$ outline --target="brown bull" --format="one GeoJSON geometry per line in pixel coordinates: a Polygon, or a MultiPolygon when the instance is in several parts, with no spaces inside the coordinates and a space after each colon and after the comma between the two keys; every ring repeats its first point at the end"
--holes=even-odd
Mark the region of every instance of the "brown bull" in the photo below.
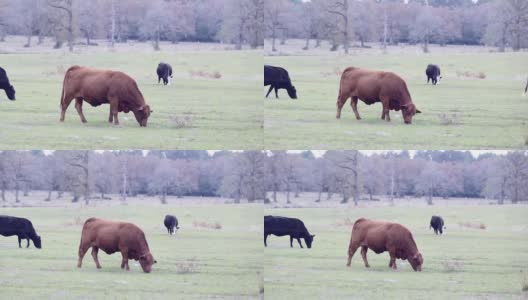
{"type": "Polygon", "coordinates": [[[109,255],[119,251],[122,255],[122,261],[121,268],[129,271],[128,259],[138,260],[144,272],[150,273],[153,264],[157,262],[151,254],[143,231],[135,225],[130,223],[109,221],[95,218],[89,218],[84,224],[79,249],[78,267],[81,268],[83,257],[91,246],[92,250],[92,255],[97,268],[102,268],[97,257],[99,248],[109,255]]]}
{"type": "Polygon", "coordinates": [[[82,104],[84,100],[93,106],[98,106],[109,102],[110,106],[109,122],[119,126],[118,116],[118,112],[133,112],[137,121],[141,127],[146,127],[148,119],[151,113],[150,107],[146,103],[134,79],[122,72],[106,70],[100,70],[91,68],[76,66],[72,66],[67,71],[64,78],[62,96],[60,104],[61,108],[61,114],[60,121],[63,122],[65,117],[65,113],[72,100],[75,99],[75,107],[83,123],[87,122],[82,110],[82,104]]]}
{"type": "Polygon", "coordinates": [[[389,268],[397,269],[396,263],[396,259],[408,260],[412,267],[416,271],[420,271],[423,263],[423,258],[421,254],[418,250],[416,244],[410,231],[405,227],[397,223],[371,220],[360,218],[354,223],[348,253],[348,259],[347,266],[350,266],[352,258],[357,249],[361,246],[361,254],[365,265],[368,269],[370,266],[367,260],[367,252],[369,248],[377,254],[387,251],[389,252],[390,257],[389,268]]]}
{"type": "Polygon", "coordinates": [[[341,111],[348,98],[351,97],[351,105],[357,120],[361,119],[357,109],[358,99],[369,105],[377,102],[381,102],[383,107],[381,118],[383,120],[390,121],[389,110],[402,111],[403,119],[406,124],[411,124],[413,116],[417,113],[421,113],[413,103],[405,81],[393,72],[374,71],[352,67],[349,67],[343,71],[340,82],[339,95],[337,101],[337,111],[336,118],[339,119],[341,115],[341,111]]]}

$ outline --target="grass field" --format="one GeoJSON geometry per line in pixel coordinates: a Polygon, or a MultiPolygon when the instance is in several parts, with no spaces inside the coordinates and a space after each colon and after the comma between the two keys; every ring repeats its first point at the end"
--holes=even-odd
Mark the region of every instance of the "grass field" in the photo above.
{"type": "MultiPolygon", "coordinates": [[[[491,53],[477,50],[473,52],[437,47],[429,54],[421,54],[409,46],[408,52],[398,48],[383,54],[376,49],[360,51],[347,56],[327,51],[323,54],[320,50],[286,52],[264,57],[264,63],[287,68],[298,93],[299,100],[290,100],[284,89],[279,92],[279,101],[271,96],[265,103],[264,139],[267,149],[486,149],[514,149],[526,148],[528,144],[528,97],[520,97],[528,76],[528,53],[491,53]],[[348,101],[344,107],[340,121],[336,119],[336,102],[341,72],[349,66],[397,72],[407,82],[413,101],[423,113],[415,116],[412,125],[404,125],[400,112],[391,111],[392,122],[388,123],[381,120],[381,103],[368,106],[360,101],[358,107],[362,120],[357,122],[348,101]],[[430,62],[440,65],[443,78],[438,86],[426,85],[425,68],[430,62]],[[463,72],[484,73],[485,79],[462,75],[463,72]]],[[[268,91],[265,86],[263,96],[268,91]]]]}
{"type": "Polygon", "coordinates": [[[16,237],[0,237],[0,282],[2,299],[141,299],[223,298],[255,299],[262,298],[262,247],[261,243],[262,225],[262,207],[257,205],[201,205],[197,206],[149,205],[145,204],[133,206],[101,206],[80,208],[74,206],[39,208],[2,208],[1,213],[29,218],[42,238],[42,250],[34,247],[19,249],[16,237]],[[133,222],[144,230],[152,253],[157,261],[150,274],[143,273],[138,263],[131,260],[129,273],[120,269],[121,254],[117,253],[109,256],[102,252],[98,252],[102,268],[98,271],[89,252],[84,258],[82,269],[76,267],[82,221],[91,216],[133,222]],[[163,225],[163,218],[166,213],[173,213],[179,218],[180,228],[176,235],[169,236],[163,225]],[[216,229],[194,226],[193,222],[219,223],[222,229],[216,229]]]}
{"type": "Polygon", "coordinates": [[[523,286],[528,284],[528,206],[464,205],[408,207],[398,206],[392,207],[342,206],[332,208],[312,208],[266,209],[265,214],[289,216],[301,218],[311,233],[316,235],[311,249],[300,249],[296,243],[293,249],[289,247],[289,238],[270,236],[265,251],[265,263],[264,280],[266,297],[272,299],[472,299],[521,299],[528,296],[528,292],[522,292],[523,286]],[[353,256],[351,268],[346,267],[347,255],[352,223],[360,217],[395,221],[404,224],[412,231],[418,247],[424,257],[423,272],[414,272],[407,261],[397,260],[398,271],[393,271],[388,268],[389,257],[387,253],[377,255],[370,250],[367,255],[371,268],[365,269],[359,251],[353,256]],[[443,216],[447,228],[444,236],[437,236],[428,228],[430,218],[434,213],[443,216]],[[463,226],[458,223],[484,224],[487,229],[479,229],[463,226]]]}
{"type": "Polygon", "coordinates": [[[10,102],[3,91],[0,92],[0,149],[187,149],[262,149],[262,137],[263,107],[259,93],[262,79],[262,52],[258,50],[228,51],[218,49],[200,48],[199,44],[195,47],[174,48],[154,53],[148,44],[141,48],[130,47],[129,51],[122,47],[117,51],[103,51],[95,47],[93,51],[81,51],[65,55],[63,51],[46,51],[42,53],[0,54],[0,66],[7,70],[9,78],[17,92],[15,102],[10,102]],[[119,115],[121,126],[116,127],[108,123],[109,105],[94,108],[87,105],[83,106],[88,123],[82,124],[73,104],[67,110],[65,123],[59,123],[59,107],[64,71],[74,64],[123,71],[135,78],[147,102],[154,111],[149,120],[148,128],[140,128],[132,113],[119,115]],[[169,86],[157,85],[156,67],[161,60],[172,65],[174,72],[173,84],[169,86]],[[218,71],[222,78],[214,79],[209,75],[218,71]]]}

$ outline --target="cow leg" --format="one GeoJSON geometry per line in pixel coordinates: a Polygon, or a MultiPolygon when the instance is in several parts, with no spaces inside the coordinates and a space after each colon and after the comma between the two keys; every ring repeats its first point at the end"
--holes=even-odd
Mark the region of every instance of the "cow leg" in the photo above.
{"type": "Polygon", "coordinates": [[[81,119],[81,121],[82,123],[86,123],[87,121],[83,113],[82,108],[83,98],[75,98],[76,101],[75,106],[76,109],[81,119]]]}
{"type": "Polygon", "coordinates": [[[81,268],[82,265],[82,261],[84,256],[89,248],[89,246],[87,247],[83,247],[81,243],[78,254],[79,255],[78,259],[78,263],[77,267],[80,268],[81,268]]]}
{"type": "Polygon", "coordinates": [[[123,252],[122,253],[122,261],[121,268],[126,270],[129,271],[128,257],[127,253],[123,252]]]}
{"type": "Polygon", "coordinates": [[[268,98],[268,96],[273,89],[273,85],[270,85],[270,87],[266,95],[266,98],[268,98]]]}
{"type": "Polygon", "coordinates": [[[397,269],[396,261],[396,257],[395,253],[393,253],[389,252],[390,258],[389,267],[395,270],[397,269]]]}
{"type": "Polygon", "coordinates": [[[100,269],[101,269],[101,266],[99,262],[97,254],[98,254],[98,247],[94,246],[92,246],[92,251],[91,253],[94,260],[97,268],[100,269]]]}
{"type": "Polygon", "coordinates": [[[21,236],[18,236],[18,240],[19,248],[21,248],[21,236]]]}
{"type": "Polygon", "coordinates": [[[29,248],[30,242],[30,240],[27,236],[26,239],[27,243],[26,248],[29,248]]]}
{"type": "Polygon", "coordinates": [[[113,120],[115,125],[119,125],[118,116],[118,100],[114,98],[115,99],[109,99],[110,105],[110,112],[113,117],[113,120]]]}
{"type": "Polygon", "coordinates": [[[290,245],[292,249],[293,246],[293,238],[290,234],[290,245]]]}
{"type": "Polygon", "coordinates": [[[383,106],[382,115],[382,120],[387,120],[385,121],[390,122],[390,117],[389,113],[390,107],[389,109],[390,99],[386,98],[381,98],[382,106],[383,106]]]}
{"type": "Polygon", "coordinates": [[[109,121],[108,119],[109,123],[111,123],[113,122],[113,116],[111,108],[110,107],[109,114],[109,121]]]}
{"type": "Polygon", "coordinates": [[[268,235],[264,234],[264,244],[266,248],[267,246],[267,236],[268,235]]]}
{"type": "Polygon", "coordinates": [[[365,266],[365,267],[369,268],[371,266],[368,263],[366,253],[367,255],[368,247],[366,246],[362,246],[361,253],[365,266]]]}
{"type": "Polygon", "coordinates": [[[341,113],[341,111],[348,98],[349,97],[345,96],[339,95],[336,103],[337,109],[336,118],[339,119],[340,119],[341,113]]]}
{"type": "Polygon", "coordinates": [[[278,89],[279,88],[275,87],[274,86],[276,97],[276,99],[280,98],[278,96],[278,89]]]}
{"type": "Polygon", "coordinates": [[[360,245],[352,242],[351,242],[349,246],[348,257],[347,266],[350,267],[352,258],[359,246],[360,245]]]}
{"type": "Polygon", "coordinates": [[[356,97],[352,96],[351,101],[351,106],[355,115],[357,120],[361,120],[361,118],[359,114],[357,109],[358,97],[356,97]]]}
{"type": "Polygon", "coordinates": [[[63,102],[61,98],[61,112],[60,121],[63,122],[64,122],[65,117],[65,113],[68,107],[73,99],[73,97],[69,95],[65,94],[64,98],[62,99],[64,100],[63,102]]]}
{"type": "Polygon", "coordinates": [[[300,238],[296,238],[300,246],[300,248],[303,248],[300,238]]]}

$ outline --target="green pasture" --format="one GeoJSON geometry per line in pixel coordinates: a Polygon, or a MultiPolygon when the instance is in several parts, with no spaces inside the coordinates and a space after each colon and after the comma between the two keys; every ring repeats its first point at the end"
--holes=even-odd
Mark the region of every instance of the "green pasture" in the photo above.
{"type": "Polygon", "coordinates": [[[2,299],[187,299],[226,298],[249,299],[260,298],[262,294],[262,247],[261,243],[262,225],[262,207],[254,205],[211,205],[190,207],[164,206],[144,206],[87,207],[81,208],[3,208],[0,213],[29,218],[42,238],[42,250],[32,247],[19,249],[16,237],[0,237],[0,282],[2,299]],[[85,219],[92,216],[135,223],[144,230],[152,253],[157,261],[151,273],[144,273],[136,261],[130,261],[130,272],[120,269],[121,254],[109,255],[99,252],[102,269],[97,270],[89,251],[84,258],[82,269],[77,268],[77,256],[82,226],[85,219]],[[163,225],[163,219],[166,213],[175,214],[179,220],[180,231],[170,237],[163,225]],[[200,224],[218,224],[222,229],[214,229],[200,224]]]}
{"type": "Polygon", "coordinates": [[[265,209],[265,214],[302,218],[310,233],[316,235],[311,249],[300,249],[294,240],[294,248],[290,248],[288,237],[270,236],[264,254],[264,279],[266,298],[273,299],[472,299],[522,299],[528,292],[523,292],[523,287],[528,288],[528,206],[469,206],[434,207],[328,208],[265,209]],[[369,250],[367,254],[370,268],[365,268],[359,251],[353,256],[351,268],[346,266],[352,223],[360,217],[395,221],[405,225],[412,231],[418,247],[424,257],[423,272],[414,272],[407,261],[397,260],[398,269],[394,271],[388,268],[389,256],[386,252],[378,255],[369,250]],[[443,216],[447,228],[444,235],[437,237],[429,227],[429,219],[434,213],[443,216]],[[485,225],[485,229],[473,228],[481,224],[485,225]]]}
{"type": "Polygon", "coordinates": [[[0,149],[187,149],[262,149],[262,129],[263,113],[262,100],[258,93],[262,80],[262,55],[260,51],[193,51],[139,52],[132,50],[125,53],[110,52],[80,53],[65,55],[53,53],[25,54],[0,54],[0,66],[5,69],[16,91],[17,101],[10,102],[3,91],[0,92],[0,149]],[[69,106],[64,123],[59,122],[59,108],[64,72],[69,66],[76,65],[123,71],[133,77],[137,81],[146,101],[154,112],[148,122],[148,128],[140,128],[132,113],[119,115],[121,125],[117,127],[108,123],[109,104],[98,107],[83,106],[88,123],[82,124],[74,106],[69,106]],[[174,75],[172,86],[165,86],[157,83],[156,67],[161,60],[172,64],[174,75]],[[218,79],[214,78],[215,71],[222,76],[218,79]]]}
{"type": "MultiPolygon", "coordinates": [[[[279,90],[279,100],[275,100],[273,92],[265,103],[264,137],[267,149],[507,149],[527,148],[528,143],[528,97],[521,97],[528,75],[528,53],[490,53],[484,52],[453,54],[443,54],[440,50],[427,55],[409,52],[397,54],[375,54],[300,56],[268,56],[264,58],[265,64],[286,67],[298,94],[299,100],[290,100],[285,90],[279,90]],[[400,112],[391,111],[391,123],[381,121],[381,104],[367,105],[360,101],[358,107],[362,120],[356,121],[348,99],[339,121],[336,117],[336,103],[341,72],[348,66],[396,72],[406,81],[414,103],[423,113],[415,116],[412,125],[404,125],[400,112]],[[440,66],[443,78],[438,86],[426,85],[425,68],[430,62],[440,66]],[[485,79],[474,77],[481,72],[485,79]]],[[[268,90],[264,87],[262,99],[268,90]]]]}

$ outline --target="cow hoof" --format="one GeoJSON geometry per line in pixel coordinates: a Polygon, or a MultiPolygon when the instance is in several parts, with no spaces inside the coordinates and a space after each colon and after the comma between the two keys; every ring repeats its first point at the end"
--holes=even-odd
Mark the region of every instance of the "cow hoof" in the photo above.
{"type": "Polygon", "coordinates": [[[95,266],[98,268],[96,269],[101,269],[103,267],[99,266],[95,266]]]}
{"type": "Polygon", "coordinates": [[[348,263],[347,262],[346,266],[349,267],[352,265],[348,263]]]}

